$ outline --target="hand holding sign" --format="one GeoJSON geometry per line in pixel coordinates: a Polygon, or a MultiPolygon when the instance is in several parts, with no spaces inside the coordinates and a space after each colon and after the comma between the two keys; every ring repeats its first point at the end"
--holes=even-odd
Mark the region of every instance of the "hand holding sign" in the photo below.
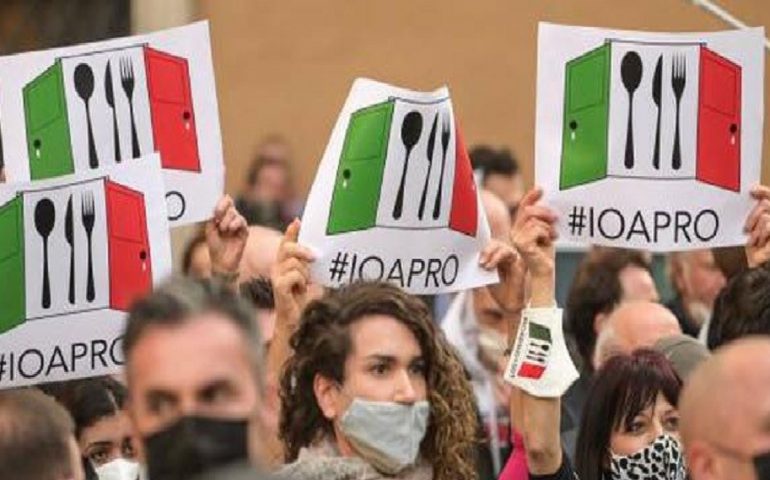
{"type": "Polygon", "coordinates": [[[487,289],[499,306],[508,312],[519,312],[523,306],[524,284],[525,269],[523,264],[512,245],[500,240],[492,239],[480,254],[479,265],[489,271],[497,270],[501,282],[488,285],[487,289]]]}
{"type": "Polygon", "coordinates": [[[758,201],[757,205],[752,210],[747,219],[745,228],[749,236],[746,246],[746,254],[749,267],[754,268],[769,260],[770,260],[770,187],[759,185],[752,189],[751,196],[758,201]]]}
{"type": "Polygon", "coordinates": [[[301,313],[308,301],[308,289],[310,282],[310,263],[314,261],[314,255],[310,250],[297,243],[301,222],[296,218],[287,228],[279,249],[277,261],[273,268],[271,275],[275,299],[275,306],[278,323],[277,328],[281,328],[288,325],[295,326],[299,319],[301,313]]]}

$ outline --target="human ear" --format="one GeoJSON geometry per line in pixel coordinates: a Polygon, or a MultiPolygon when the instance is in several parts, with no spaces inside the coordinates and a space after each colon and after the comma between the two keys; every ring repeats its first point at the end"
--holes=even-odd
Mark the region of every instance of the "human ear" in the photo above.
{"type": "Polygon", "coordinates": [[[339,386],[337,382],[318,373],[314,376],[313,388],[316,401],[324,417],[330,420],[336,418],[340,412],[340,395],[339,386]]]}

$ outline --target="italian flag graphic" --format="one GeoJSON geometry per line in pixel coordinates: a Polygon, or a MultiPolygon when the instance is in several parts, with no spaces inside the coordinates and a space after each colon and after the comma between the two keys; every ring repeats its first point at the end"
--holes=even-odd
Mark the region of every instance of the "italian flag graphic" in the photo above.
{"type": "Polygon", "coordinates": [[[534,379],[540,379],[546,368],[552,344],[552,340],[550,331],[546,326],[529,321],[528,326],[528,338],[526,339],[524,359],[519,368],[517,376],[534,379]]]}

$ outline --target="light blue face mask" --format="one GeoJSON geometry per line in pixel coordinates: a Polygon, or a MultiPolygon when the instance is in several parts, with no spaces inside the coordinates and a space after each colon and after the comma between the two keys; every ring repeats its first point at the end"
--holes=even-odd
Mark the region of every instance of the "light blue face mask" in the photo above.
{"type": "Polygon", "coordinates": [[[410,405],[391,402],[378,402],[354,398],[352,402],[340,420],[340,428],[358,454],[380,472],[391,475],[396,474],[416,462],[422,440],[426,434],[430,409],[428,401],[419,401],[410,405]]]}

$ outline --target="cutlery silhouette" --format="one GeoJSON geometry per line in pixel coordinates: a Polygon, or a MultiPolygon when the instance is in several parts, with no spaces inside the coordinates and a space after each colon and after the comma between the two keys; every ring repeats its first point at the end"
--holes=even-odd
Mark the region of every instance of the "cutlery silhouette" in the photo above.
{"type": "Polygon", "coordinates": [[[657,108],[657,118],[655,142],[653,154],[653,165],[655,169],[660,169],[660,140],[661,118],[661,105],[662,83],[662,55],[660,55],[656,65],[653,77],[652,90],[652,94],[653,100],[657,108]]]}
{"type": "Polygon", "coordinates": [[[422,133],[423,119],[421,114],[416,111],[410,111],[404,118],[401,129],[401,138],[406,150],[402,174],[400,184],[392,214],[394,219],[399,219],[402,215],[405,184],[405,180],[407,172],[410,153],[418,141],[422,133]]]}
{"type": "Polygon", "coordinates": [[[43,277],[42,300],[42,307],[47,310],[51,305],[51,298],[48,259],[48,239],[53,229],[55,222],[55,208],[53,202],[48,198],[43,198],[36,203],[34,214],[34,221],[36,230],[43,240],[43,277]]]}
{"type": "Polygon", "coordinates": [[[74,234],[73,202],[73,196],[70,194],[65,215],[65,238],[71,249],[70,262],[69,288],[68,299],[70,304],[75,304],[75,281],[74,277],[75,263],[74,234]]]}
{"type": "Polygon", "coordinates": [[[633,96],[641,81],[642,75],[642,64],[641,59],[637,52],[633,51],[628,51],[623,57],[621,64],[621,76],[622,82],[628,93],[629,99],[628,120],[626,144],[625,155],[625,167],[629,169],[634,167],[633,115],[633,96]]]}
{"type": "Polygon", "coordinates": [[[89,166],[93,169],[97,168],[99,164],[95,144],[90,113],[90,98],[92,97],[94,89],[94,77],[92,68],[87,64],[81,63],[76,66],[74,73],[74,82],[76,91],[79,97],[84,101],[86,110],[88,134],[89,156],[89,166]]]}
{"type": "Polygon", "coordinates": [[[686,63],[684,55],[678,54],[673,56],[672,67],[672,88],[674,92],[676,103],[676,120],[674,145],[672,157],[672,168],[676,170],[681,168],[680,126],[680,106],[686,82],[686,63]]]}
{"type": "Polygon", "coordinates": [[[140,157],[140,153],[137,135],[133,104],[133,96],[135,84],[135,80],[132,61],[128,58],[122,58],[120,62],[121,85],[129,103],[130,111],[132,146],[132,157],[136,158],[140,157]]]}
{"type": "Polygon", "coordinates": [[[81,195],[82,210],[81,214],[82,218],[82,223],[87,234],[88,246],[88,269],[87,284],[86,299],[91,303],[95,298],[95,291],[93,269],[92,234],[95,221],[95,216],[94,197],[92,192],[88,191],[81,195]]]}
{"type": "Polygon", "coordinates": [[[115,160],[117,162],[121,162],[121,155],[116,112],[111,66],[110,60],[109,62],[108,60],[105,71],[105,96],[108,105],[112,111],[115,160]]]}
{"type": "Polygon", "coordinates": [[[433,220],[438,219],[440,213],[442,200],[442,196],[444,177],[445,166],[451,130],[449,119],[443,119],[442,124],[441,142],[442,146],[442,159],[440,173],[439,185],[437,194],[434,205],[433,214],[433,220]]]}
{"type": "Polygon", "coordinates": [[[438,114],[436,112],[429,136],[427,150],[428,170],[426,175],[418,212],[418,218],[422,220],[424,213],[427,191],[429,181],[431,173],[433,160],[433,155],[435,144],[436,130],[437,126],[438,114]]]}

